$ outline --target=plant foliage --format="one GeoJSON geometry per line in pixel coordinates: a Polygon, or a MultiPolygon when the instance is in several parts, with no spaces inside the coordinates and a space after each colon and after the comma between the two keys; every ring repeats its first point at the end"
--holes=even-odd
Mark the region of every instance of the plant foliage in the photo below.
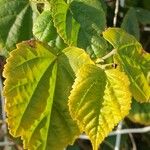
{"type": "Polygon", "coordinates": [[[150,124],[150,118],[148,114],[149,105],[145,104],[150,102],[150,54],[145,51],[139,42],[140,36],[139,22],[143,22],[143,24],[147,24],[148,20],[144,15],[145,9],[130,8],[127,12],[120,28],[107,28],[106,17],[106,6],[103,0],[48,0],[43,2],[35,0],[10,0],[0,0],[1,7],[0,14],[0,41],[2,49],[0,54],[4,54],[7,58],[3,73],[5,78],[3,95],[6,97],[5,109],[8,117],[7,121],[9,130],[13,136],[22,138],[25,149],[34,150],[63,150],[68,144],[72,144],[81,133],[85,132],[91,141],[94,150],[98,149],[99,145],[108,135],[119,122],[127,116],[130,110],[129,118],[134,121],[146,124],[150,124]],[[131,105],[132,101],[132,110],[130,111],[131,105]],[[33,19],[38,15],[37,19],[33,19]],[[6,26],[6,30],[2,30],[6,26]]]}

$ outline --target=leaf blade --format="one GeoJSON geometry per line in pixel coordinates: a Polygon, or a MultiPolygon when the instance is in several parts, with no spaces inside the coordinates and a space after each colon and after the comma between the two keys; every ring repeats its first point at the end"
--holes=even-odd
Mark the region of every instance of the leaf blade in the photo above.
{"type": "Polygon", "coordinates": [[[116,28],[110,28],[104,32],[103,35],[106,40],[113,45],[113,46],[117,51],[116,55],[114,55],[114,58],[117,64],[121,66],[121,68],[125,71],[129,78],[131,83],[130,88],[131,86],[131,91],[135,99],[140,102],[149,102],[150,98],[150,87],[147,81],[147,77],[142,68],[143,68],[143,64],[141,64],[140,65],[139,60],[146,62],[149,61],[143,58],[146,56],[144,56],[146,52],[143,50],[141,44],[132,36],[128,34],[124,31],[122,29],[116,28]]]}
{"type": "Polygon", "coordinates": [[[89,137],[92,143],[93,147],[94,150],[96,150],[102,141],[119,121],[125,117],[129,111],[130,107],[131,100],[131,96],[129,90],[129,82],[126,76],[122,73],[117,70],[109,70],[105,72],[99,68],[93,65],[87,65],[89,66],[85,66],[78,71],[77,77],[73,86],[73,91],[72,89],[71,94],[69,97],[69,107],[71,114],[72,118],[76,121],[80,129],[80,130],[85,131],[85,132],[89,137]],[[124,84],[124,88],[120,91],[120,85],[121,85],[124,84]],[[119,78],[115,73],[119,74],[120,76],[119,78]],[[119,95],[117,97],[113,94],[119,95]]]}
{"type": "Polygon", "coordinates": [[[77,72],[78,68],[84,64],[89,63],[93,63],[90,59],[88,55],[82,50],[78,48],[73,47],[67,48],[63,50],[64,52],[57,53],[54,49],[47,46],[37,41],[27,41],[17,45],[17,49],[11,52],[4,70],[4,76],[6,77],[4,90],[4,94],[6,98],[6,104],[5,106],[8,118],[8,126],[10,131],[13,136],[21,136],[23,140],[25,148],[35,150],[48,150],[50,146],[52,150],[57,148],[59,150],[63,149],[69,143],[73,142],[74,138],[80,133],[76,124],[72,120],[70,116],[67,104],[67,100],[75,77],[75,72],[77,72]],[[74,55],[70,54],[74,50],[74,55]],[[79,55],[84,56],[83,59],[79,55]],[[57,140],[60,140],[58,145],[57,140]]]}

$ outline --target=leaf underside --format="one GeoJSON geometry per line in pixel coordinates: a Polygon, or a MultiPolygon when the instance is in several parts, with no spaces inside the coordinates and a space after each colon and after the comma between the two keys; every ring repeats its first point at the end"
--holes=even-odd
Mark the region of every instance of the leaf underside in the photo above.
{"type": "Polygon", "coordinates": [[[142,47],[138,41],[132,36],[128,34],[124,31],[122,29],[116,28],[110,28],[103,32],[103,34],[104,38],[113,45],[113,46],[116,50],[117,51],[114,57],[115,63],[116,63],[122,67],[123,71],[125,71],[129,78],[131,83],[130,87],[131,89],[132,94],[135,99],[140,102],[150,102],[150,86],[148,82],[148,78],[150,71],[150,67],[148,66],[150,63],[150,54],[146,53],[142,48],[142,47]],[[147,65],[147,69],[146,67],[147,65]]]}
{"type": "Polygon", "coordinates": [[[128,114],[130,107],[131,100],[131,96],[129,90],[129,83],[128,79],[125,74],[119,71],[120,70],[113,69],[105,71],[94,65],[86,65],[79,70],[77,77],[74,84],[73,83],[73,88],[69,97],[69,109],[71,113],[72,118],[76,121],[81,131],[85,131],[85,132],[89,137],[91,141],[93,146],[93,150],[97,150],[99,145],[114,127],[120,121],[128,114]]]}
{"type": "Polygon", "coordinates": [[[61,53],[57,53],[51,48],[39,42],[35,41],[27,41],[17,45],[17,49],[11,52],[4,69],[4,76],[6,79],[4,83],[4,95],[6,98],[6,102],[5,107],[8,118],[8,127],[11,134],[16,137],[20,136],[23,140],[24,148],[31,150],[61,150],[67,146],[67,144],[72,143],[75,137],[79,135],[79,131],[77,126],[72,120],[70,116],[68,108],[67,101],[75,76],[75,72],[84,64],[94,63],[90,59],[88,55],[81,49],[73,47],[66,48],[61,53]]]}

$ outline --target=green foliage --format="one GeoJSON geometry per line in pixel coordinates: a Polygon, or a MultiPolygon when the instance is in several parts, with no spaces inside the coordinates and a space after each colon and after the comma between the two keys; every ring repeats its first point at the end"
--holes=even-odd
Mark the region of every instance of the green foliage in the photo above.
{"type": "Polygon", "coordinates": [[[140,38],[140,33],[138,21],[136,14],[136,12],[134,8],[130,8],[127,13],[126,16],[125,16],[123,21],[121,27],[129,33],[133,35],[139,40],[140,38]]]}
{"type": "Polygon", "coordinates": [[[132,104],[132,106],[129,114],[128,117],[130,119],[134,122],[147,125],[150,125],[150,110],[149,112],[150,108],[150,104],[148,103],[149,104],[145,103],[141,104],[136,101],[133,99],[132,104]]]}
{"type": "Polygon", "coordinates": [[[0,14],[0,48],[5,50],[2,51],[1,49],[0,54],[3,55],[8,55],[8,52],[13,49],[15,48],[15,44],[23,40],[25,40],[29,39],[33,36],[32,31],[32,29],[33,21],[37,14],[37,12],[34,5],[27,0],[0,0],[0,7],[1,5],[0,14]]]}
{"type": "Polygon", "coordinates": [[[133,8],[134,5],[138,6],[139,0],[134,4],[128,0],[128,6],[132,6],[128,10],[120,24],[122,28],[110,28],[106,29],[109,16],[109,8],[112,9],[112,5],[108,5],[102,0],[48,0],[43,2],[36,0],[0,0],[1,7],[0,14],[0,35],[1,55],[8,57],[7,62],[4,68],[3,75],[5,78],[3,93],[6,99],[5,107],[8,119],[7,119],[9,131],[13,136],[22,138],[25,149],[34,150],[63,150],[68,144],[72,144],[76,138],[84,131],[89,137],[94,150],[98,149],[99,145],[104,139],[122,119],[127,116],[132,120],[146,125],[150,123],[149,110],[149,104],[145,103],[150,101],[150,54],[143,50],[142,46],[139,42],[141,37],[140,33],[141,29],[139,25],[144,26],[149,23],[149,17],[144,14],[150,11],[143,8],[133,8]],[[128,115],[131,105],[131,97],[135,97],[132,103],[132,109],[128,115]],[[35,19],[36,14],[40,15],[35,19]],[[17,48],[14,50],[17,43],[17,48]],[[35,39],[29,40],[34,37],[35,39]],[[143,104],[137,103],[142,102],[143,104]]]}

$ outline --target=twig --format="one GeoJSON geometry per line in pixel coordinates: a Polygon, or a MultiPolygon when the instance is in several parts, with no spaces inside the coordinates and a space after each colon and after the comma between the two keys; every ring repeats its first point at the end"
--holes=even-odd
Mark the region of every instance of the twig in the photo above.
{"type": "Polygon", "coordinates": [[[137,149],[133,135],[130,133],[129,132],[129,136],[131,140],[132,146],[133,146],[132,150],[137,150],[137,149]]]}
{"type": "Polygon", "coordinates": [[[96,60],[96,64],[97,63],[105,62],[103,61],[110,57],[114,55],[115,53],[116,55],[116,49],[113,49],[113,50],[101,58],[99,58],[96,60]]]}
{"type": "Polygon", "coordinates": [[[115,9],[113,22],[113,26],[116,27],[117,22],[117,18],[119,10],[119,0],[116,0],[115,9]]]}
{"type": "Polygon", "coordinates": [[[115,150],[119,150],[120,149],[121,135],[119,132],[122,128],[123,122],[120,122],[117,128],[117,132],[116,130],[117,133],[115,146],[115,150]]]}

